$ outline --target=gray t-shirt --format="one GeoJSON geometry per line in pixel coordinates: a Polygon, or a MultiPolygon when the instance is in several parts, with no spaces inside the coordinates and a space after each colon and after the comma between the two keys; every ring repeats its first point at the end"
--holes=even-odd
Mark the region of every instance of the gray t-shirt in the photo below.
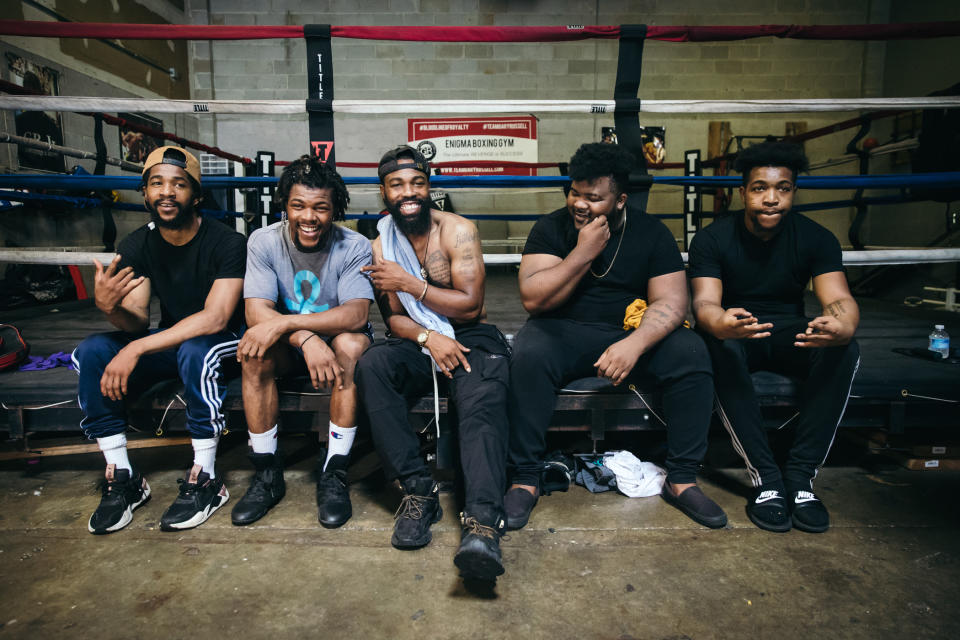
{"type": "Polygon", "coordinates": [[[372,263],[372,254],[370,242],[359,233],[334,224],[323,248],[315,252],[300,252],[290,240],[286,222],[279,222],[253,232],[248,239],[247,268],[244,284],[244,297],[265,299],[274,302],[278,311],[285,314],[319,313],[354,299],[374,300],[373,288],[368,278],[359,269],[372,263]]]}

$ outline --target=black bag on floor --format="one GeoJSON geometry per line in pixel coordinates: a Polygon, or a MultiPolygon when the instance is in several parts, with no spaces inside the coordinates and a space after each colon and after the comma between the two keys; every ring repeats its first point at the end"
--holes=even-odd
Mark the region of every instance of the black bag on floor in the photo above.
{"type": "Polygon", "coordinates": [[[29,353],[29,346],[23,339],[18,329],[12,325],[6,324],[0,324],[0,371],[15,369],[20,363],[26,359],[29,353]]]}

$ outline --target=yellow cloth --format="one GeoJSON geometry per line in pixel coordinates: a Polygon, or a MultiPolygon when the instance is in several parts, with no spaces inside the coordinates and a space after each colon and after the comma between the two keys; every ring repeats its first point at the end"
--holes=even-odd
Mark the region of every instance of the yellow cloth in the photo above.
{"type": "MultiPolygon", "coordinates": [[[[623,330],[635,329],[639,327],[643,315],[647,308],[647,304],[645,300],[638,298],[627,307],[623,323],[623,330]]],[[[685,320],[683,323],[684,327],[690,328],[689,322],[685,320]]]]}

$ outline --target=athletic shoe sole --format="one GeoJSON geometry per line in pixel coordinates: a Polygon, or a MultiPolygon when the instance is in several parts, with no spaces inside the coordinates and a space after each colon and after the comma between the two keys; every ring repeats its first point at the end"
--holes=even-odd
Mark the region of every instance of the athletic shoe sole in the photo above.
{"type": "Polygon", "coordinates": [[[191,518],[185,521],[176,523],[161,523],[161,529],[165,531],[175,531],[188,529],[196,527],[208,520],[215,512],[229,500],[229,493],[225,485],[223,488],[223,495],[217,498],[203,510],[198,512],[191,518]]]}
{"type": "Polygon", "coordinates": [[[787,519],[784,523],[780,525],[772,524],[766,521],[756,518],[748,506],[746,509],[746,513],[751,522],[761,529],[777,533],[782,533],[787,532],[792,528],[791,520],[787,519]]]}
{"type": "MultiPolygon", "coordinates": [[[[414,550],[424,547],[432,541],[432,532],[428,529],[423,536],[411,542],[401,542],[396,536],[396,532],[391,538],[391,543],[394,548],[401,550],[414,550]]],[[[436,517],[432,520],[431,525],[437,523],[443,516],[442,508],[438,506],[436,517]]]]}
{"type": "Polygon", "coordinates": [[[88,522],[88,531],[95,535],[103,535],[117,531],[127,526],[132,520],[133,511],[147,502],[150,498],[150,491],[149,484],[145,484],[141,500],[129,506],[124,512],[120,520],[112,526],[104,529],[96,529],[91,525],[93,516],[88,522]]]}
{"type": "Polygon", "coordinates": [[[457,554],[454,559],[454,563],[460,571],[461,578],[487,581],[492,581],[505,572],[502,563],[486,554],[465,551],[457,554]]]}
{"type": "Polygon", "coordinates": [[[794,528],[809,533],[825,533],[829,528],[829,523],[823,526],[812,526],[802,522],[792,515],[792,524],[794,528]]]}

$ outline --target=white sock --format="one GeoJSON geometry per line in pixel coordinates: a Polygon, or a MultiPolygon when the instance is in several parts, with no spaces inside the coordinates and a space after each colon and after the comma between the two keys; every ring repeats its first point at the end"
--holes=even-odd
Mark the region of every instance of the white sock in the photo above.
{"type": "Polygon", "coordinates": [[[115,464],[117,470],[122,469],[126,469],[132,473],[132,467],[128,457],[127,446],[127,440],[124,433],[119,433],[112,436],[97,438],[98,445],[105,457],[107,464],[115,464]]]}
{"type": "Polygon", "coordinates": [[[209,475],[211,479],[215,478],[215,462],[216,452],[219,440],[219,435],[218,437],[199,439],[195,438],[191,440],[194,451],[194,465],[201,465],[203,471],[209,475]]]}
{"type": "Polygon", "coordinates": [[[356,433],[357,427],[346,428],[340,427],[330,421],[329,426],[329,436],[327,446],[328,450],[326,460],[324,464],[324,470],[332,457],[335,455],[348,455],[352,447],[356,433]]]}
{"type": "Polygon", "coordinates": [[[278,425],[274,425],[274,427],[263,433],[258,433],[248,432],[250,445],[254,453],[263,454],[273,454],[277,452],[278,446],[278,425]]]}

